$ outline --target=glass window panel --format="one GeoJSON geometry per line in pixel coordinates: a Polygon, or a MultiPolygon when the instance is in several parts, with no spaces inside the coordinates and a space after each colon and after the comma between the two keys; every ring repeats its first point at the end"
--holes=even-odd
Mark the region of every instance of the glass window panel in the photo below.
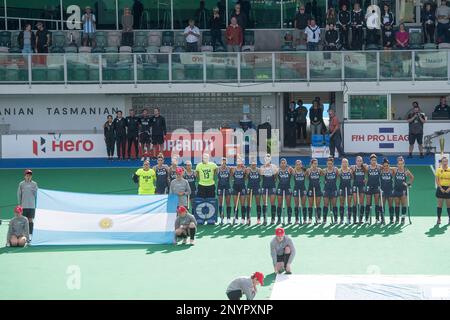
{"type": "Polygon", "coordinates": [[[19,82],[23,83],[28,81],[28,57],[25,55],[20,54],[20,55],[9,54],[7,55],[0,55],[0,81],[15,82],[19,82]]]}
{"type": "Polygon", "coordinates": [[[4,4],[3,0],[0,4],[0,30],[5,30],[5,12],[4,4]]]}
{"type": "Polygon", "coordinates": [[[336,80],[341,79],[342,75],[342,68],[341,64],[342,62],[342,58],[341,53],[335,52],[309,52],[310,78],[312,80],[336,80]]]}
{"type": "MultiPolygon", "coordinates": [[[[15,30],[23,27],[25,23],[32,23],[34,30],[35,28],[35,23],[41,19],[55,20],[46,22],[47,29],[56,29],[56,25],[57,21],[60,21],[60,0],[8,0],[7,3],[8,28],[11,30],[15,30]],[[16,18],[26,18],[21,21],[21,26],[19,26],[19,22],[16,18]]],[[[4,9],[2,8],[1,13],[2,17],[4,14],[4,9]]],[[[2,2],[2,6],[3,8],[3,0],[2,2]]]]}
{"type": "Polygon", "coordinates": [[[349,119],[354,120],[376,120],[380,119],[385,120],[387,119],[387,95],[349,95],[349,119]]]}
{"type": "Polygon", "coordinates": [[[207,82],[237,82],[237,53],[206,53],[206,70],[207,82]]]}
{"type": "MultiPolygon", "coordinates": [[[[49,82],[54,83],[62,83],[64,80],[64,60],[62,54],[37,54],[32,57],[32,82],[35,83],[49,82]]],[[[97,68],[98,71],[98,65],[97,68]]]]}
{"type": "Polygon", "coordinates": [[[219,13],[222,18],[223,22],[223,27],[225,27],[225,3],[220,4],[221,1],[215,0],[206,0],[202,1],[196,0],[173,0],[174,8],[173,12],[174,16],[174,29],[184,29],[188,24],[188,20],[192,18],[196,21],[195,25],[201,29],[209,29],[210,25],[209,21],[212,16],[212,11],[214,7],[219,7],[219,13]]]}
{"type": "Polygon", "coordinates": [[[241,81],[272,81],[272,54],[268,53],[244,53],[244,51],[241,55],[241,81]]]}
{"type": "Polygon", "coordinates": [[[380,78],[384,80],[407,80],[411,79],[412,59],[412,51],[380,51],[380,78]]]}
{"type": "Polygon", "coordinates": [[[442,80],[447,79],[448,62],[447,53],[446,51],[415,51],[415,76],[417,80],[442,80]]]}
{"type": "Polygon", "coordinates": [[[96,19],[96,26],[97,30],[116,30],[116,7],[115,0],[63,0],[63,15],[65,20],[70,20],[64,23],[64,29],[72,29],[75,25],[75,29],[82,29],[80,22],[86,7],[90,6],[92,11],[95,15],[96,19]],[[69,13],[67,12],[69,8],[69,13]]]}
{"type": "Polygon", "coordinates": [[[133,0],[119,0],[119,25],[120,23],[124,8],[127,7],[131,9],[134,19],[134,29],[171,29],[171,0],[141,0],[137,1],[133,0]]]}
{"type": "Polygon", "coordinates": [[[281,0],[228,0],[228,11],[229,18],[234,13],[234,9],[237,2],[241,3],[241,11],[247,15],[248,21],[246,28],[255,28],[259,29],[270,28],[275,28],[279,29],[281,24],[281,0]]]}
{"type": "Polygon", "coordinates": [[[283,0],[283,28],[294,28],[294,22],[297,9],[299,3],[295,0],[283,0]]]}
{"type": "Polygon", "coordinates": [[[400,22],[411,23],[416,22],[416,13],[415,0],[400,0],[399,3],[399,18],[400,22]]]}
{"type": "Polygon", "coordinates": [[[345,52],[344,55],[345,79],[348,80],[376,80],[377,76],[377,65],[376,52],[345,52]]]}
{"type": "Polygon", "coordinates": [[[172,54],[172,80],[175,82],[185,82],[183,81],[194,82],[203,81],[203,53],[181,53],[179,54],[172,54]]]}
{"type": "Polygon", "coordinates": [[[301,52],[299,53],[276,53],[275,57],[276,75],[277,80],[281,81],[290,80],[299,80],[307,78],[306,73],[306,53],[301,52]]]}
{"type": "Polygon", "coordinates": [[[138,82],[167,82],[169,79],[168,54],[141,54],[137,56],[137,78],[138,82]]]}
{"type": "MultiPolygon", "coordinates": [[[[99,83],[99,72],[98,68],[99,60],[99,55],[95,54],[86,53],[84,54],[66,54],[67,66],[67,76],[68,82],[73,83],[77,83],[92,82],[99,83]]],[[[103,56],[103,63],[106,64],[106,60],[103,56]]],[[[103,69],[103,78],[105,72],[103,69]]]]}

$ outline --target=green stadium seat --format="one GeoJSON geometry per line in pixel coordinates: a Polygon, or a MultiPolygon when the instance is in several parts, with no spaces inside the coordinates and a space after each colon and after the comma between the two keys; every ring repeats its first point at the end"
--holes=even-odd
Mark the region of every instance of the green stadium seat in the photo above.
{"type": "Polygon", "coordinates": [[[11,32],[9,31],[1,31],[0,34],[0,47],[11,47],[11,32]]]}
{"type": "Polygon", "coordinates": [[[60,82],[64,80],[64,73],[62,65],[61,67],[49,67],[47,70],[47,81],[52,82],[60,82]]]}
{"type": "Polygon", "coordinates": [[[183,64],[179,63],[173,63],[172,68],[172,79],[175,81],[179,81],[186,80],[185,75],[185,67],[183,64]]]}
{"type": "Polygon", "coordinates": [[[99,80],[99,70],[98,66],[90,65],[89,68],[88,73],[89,71],[89,81],[98,82],[99,80]]]}
{"type": "Polygon", "coordinates": [[[46,67],[38,66],[33,66],[32,69],[32,82],[46,82],[47,80],[47,69],[46,67]]]}

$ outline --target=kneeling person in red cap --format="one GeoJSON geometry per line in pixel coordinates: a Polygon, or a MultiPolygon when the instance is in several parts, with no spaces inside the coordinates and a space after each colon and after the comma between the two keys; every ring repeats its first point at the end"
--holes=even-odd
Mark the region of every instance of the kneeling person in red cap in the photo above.
{"type": "Polygon", "coordinates": [[[187,211],[186,207],[180,206],[177,210],[178,215],[175,221],[175,227],[176,241],[178,241],[181,237],[185,245],[187,242],[187,237],[190,236],[190,245],[194,245],[195,234],[196,232],[197,222],[194,216],[187,211]]]}
{"type": "Polygon", "coordinates": [[[255,272],[251,277],[239,277],[232,281],[229,285],[226,291],[227,297],[228,295],[229,300],[240,300],[243,294],[246,296],[247,300],[253,300],[255,296],[257,291],[256,286],[259,284],[264,286],[264,277],[263,273],[259,272],[255,272]]]}
{"type": "Polygon", "coordinates": [[[14,218],[10,220],[9,225],[7,236],[7,241],[6,246],[19,247],[25,247],[29,238],[29,223],[27,218],[22,215],[24,209],[20,206],[16,206],[14,210],[15,214],[14,218]]]}
{"type": "Polygon", "coordinates": [[[276,237],[271,241],[270,246],[271,254],[273,262],[275,273],[282,273],[284,269],[287,274],[291,274],[291,264],[295,256],[296,251],[291,238],[285,235],[285,230],[282,228],[276,228],[276,237]]]}

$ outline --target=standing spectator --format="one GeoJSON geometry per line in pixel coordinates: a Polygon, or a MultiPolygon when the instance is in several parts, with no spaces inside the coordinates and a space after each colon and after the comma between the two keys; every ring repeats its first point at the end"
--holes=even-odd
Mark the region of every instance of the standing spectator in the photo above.
{"type": "Polygon", "coordinates": [[[442,42],[446,43],[450,42],[450,40],[448,34],[449,33],[448,28],[449,30],[450,7],[447,6],[446,1],[447,0],[441,0],[441,4],[436,10],[436,15],[438,23],[437,24],[437,39],[438,43],[442,43],[442,42]]]}
{"type": "Polygon", "coordinates": [[[127,154],[129,161],[131,157],[131,151],[133,144],[134,146],[135,151],[135,155],[134,157],[136,161],[139,154],[139,147],[138,134],[139,130],[140,122],[139,118],[135,116],[135,111],[132,109],[130,109],[128,118],[127,116],[126,118],[127,140],[127,154]]]}
{"type": "Polygon", "coordinates": [[[195,241],[195,237],[197,222],[194,216],[188,212],[188,210],[184,206],[180,206],[176,209],[178,214],[175,223],[175,233],[176,237],[175,242],[178,238],[182,238],[182,243],[185,244],[187,243],[187,237],[189,236],[191,245],[194,245],[195,241]]]}
{"type": "Polygon", "coordinates": [[[287,134],[287,147],[291,148],[295,148],[296,146],[296,130],[297,116],[297,112],[295,109],[295,101],[291,101],[293,102],[290,102],[289,108],[286,114],[285,121],[285,127],[286,125],[285,131],[287,134]]]}
{"type": "Polygon", "coordinates": [[[155,158],[158,153],[162,152],[162,145],[163,147],[165,137],[167,133],[165,118],[160,115],[160,109],[161,108],[158,107],[154,108],[154,116],[153,116],[151,124],[152,128],[152,138],[151,138],[153,146],[153,157],[155,158]]]}
{"type": "Polygon", "coordinates": [[[30,238],[29,229],[29,224],[27,218],[23,216],[23,208],[19,205],[14,208],[15,217],[10,220],[8,229],[6,246],[17,247],[25,247],[30,238]]]}
{"type": "Polygon", "coordinates": [[[311,135],[318,135],[322,134],[323,118],[323,113],[317,100],[314,100],[313,103],[312,107],[309,111],[310,122],[311,130],[311,135]]]}
{"type": "Polygon", "coordinates": [[[242,28],[237,24],[237,20],[236,17],[232,17],[230,25],[228,26],[226,30],[227,48],[229,52],[238,52],[241,50],[243,38],[242,28]]]}
{"type": "Polygon", "coordinates": [[[113,122],[114,131],[114,135],[116,140],[117,154],[118,159],[121,160],[119,159],[125,160],[126,140],[126,121],[124,117],[123,119],[122,111],[118,110],[116,113],[116,117],[113,122]]]}
{"type": "Polygon", "coordinates": [[[197,165],[195,170],[197,174],[198,178],[198,187],[197,196],[201,198],[215,198],[215,180],[214,178],[216,174],[218,166],[214,162],[210,162],[209,159],[210,159],[209,154],[205,153],[202,158],[202,162],[197,165]]]}
{"type": "Polygon", "coordinates": [[[234,17],[236,18],[237,22],[237,24],[241,27],[243,36],[243,42],[246,28],[248,24],[248,17],[245,13],[241,11],[241,6],[238,2],[235,6],[235,10],[234,11],[231,15],[230,19],[234,17]]]}
{"type": "Polygon", "coordinates": [[[115,136],[113,119],[112,115],[107,115],[107,120],[104,125],[104,138],[106,146],[107,152],[108,160],[113,160],[114,155],[115,143],[115,136]]]}
{"type": "Polygon", "coordinates": [[[347,5],[344,3],[341,10],[338,14],[337,24],[338,24],[340,36],[340,40],[342,45],[345,50],[349,50],[350,49],[349,42],[349,33],[351,22],[351,16],[347,9],[347,5]]]}
{"type": "Polygon", "coordinates": [[[378,48],[379,42],[379,31],[381,28],[381,22],[379,8],[376,6],[370,6],[367,11],[368,11],[365,16],[366,34],[366,46],[369,45],[376,45],[378,48]]]}
{"type": "Polygon", "coordinates": [[[31,24],[27,23],[28,24],[25,24],[24,30],[19,33],[18,37],[18,41],[19,47],[22,51],[23,54],[29,54],[34,53],[35,49],[36,42],[36,38],[34,32],[32,31],[31,24]]]}
{"type": "Polygon", "coordinates": [[[300,98],[297,102],[298,107],[297,108],[297,138],[300,139],[303,137],[304,142],[306,142],[307,136],[307,118],[308,110],[303,104],[303,102],[300,98]]]}
{"type": "Polygon", "coordinates": [[[426,3],[425,8],[422,13],[421,18],[422,25],[423,29],[425,43],[434,43],[434,39],[436,18],[435,13],[432,9],[430,3],[426,3]]]}
{"type": "Polygon", "coordinates": [[[170,182],[170,194],[174,194],[178,195],[178,206],[183,206],[188,207],[188,197],[191,193],[191,189],[189,184],[188,181],[183,178],[184,170],[183,168],[179,167],[176,170],[176,178],[170,182]]]}
{"type": "Polygon", "coordinates": [[[364,19],[364,15],[361,9],[360,10],[360,5],[357,1],[356,3],[355,1],[354,8],[351,14],[352,36],[352,49],[355,50],[362,50],[363,42],[363,33],[364,19]]]}
{"type": "Polygon", "coordinates": [[[409,33],[405,30],[405,26],[402,22],[399,26],[399,31],[395,33],[396,44],[397,48],[402,49],[407,49],[409,46],[409,33]]]}
{"type": "Polygon", "coordinates": [[[253,300],[255,296],[257,291],[256,287],[259,283],[259,285],[264,285],[264,275],[260,272],[255,272],[252,276],[248,277],[239,277],[235,279],[231,282],[227,288],[226,293],[229,300],[240,300],[243,295],[245,295],[247,300],[253,300]]]}
{"type": "Polygon", "coordinates": [[[36,25],[38,29],[36,33],[36,49],[37,53],[48,53],[48,48],[50,47],[51,41],[51,37],[50,33],[45,27],[42,22],[38,22],[36,25]]]}
{"type": "Polygon", "coordinates": [[[199,28],[202,29],[207,29],[208,27],[208,22],[207,18],[208,12],[205,6],[205,2],[204,0],[200,0],[199,7],[196,12],[195,14],[195,18],[198,23],[199,28]]]}
{"type": "Polygon", "coordinates": [[[419,148],[420,154],[420,158],[423,158],[423,126],[425,122],[425,115],[421,111],[418,102],[414,101],[413,104],[413,110],[408,116],[407,120],[409,124],[409,154],[408,158],[412,158],[412,154],[414,147],[415,141],[417,141],[419,148]]]}
{"type": "Polygon", "coordinates": [[[383,47],[385,50],[389,50],[393,48],[395,42],[395,38],[393,30],[391,25],[388,24],[383,27],[383,47]]]}
{"type": "Polygon", "coordinates": [[[439,113],[443,114],[447,113],[450,120],[450,107],[448,106],[446,102],[446,98],[445,96],[441,96],[439,105],[436,106],[434,110],[434,113],[439,113]]]}
{"type": "Polygon", "coordinates": [[[128,46],[132,47],[133,45],[133,27],[134,19],[130,9],[127,6],[124,10],[124,13],[122,17],[122,46],[128,46]]]}
{"type": "Polygon", "coordinates": [[[222,36],[221,29],[222,23],[222,19],[220,16],[218,7],[213,8],[213,15],[210,20],[211,30],[211,37],[212,45],[214,49],[214,51],[217,47],[219,45],[223,47],[222,36]]]}
{"type": "Polygon", "coordinates": [[[189,19],[189,26],[186,27],[184,31],[184,35],[186,39],[186,51],[189,52],[197,52],[198,50],[198,41],[200,36],[200,32],[199,28],[195,26],[195,22],[194,19],[189,19]]]}
{"type": "Polygon", "coordinates": [[[381,22],[382,26],[384,26],[384,27],[388,25],[392,27],[394,24],[395,23],[394,16],[391,10],[390,9],[389,5],[385,3],[383,6],[383,10],[381,22]]]}
{"type": "Polygon", "coordinates": [[[142,16],[144,11],[144,7],[141,1],[139,0],[134,0],[134,3],[132,8],[133,14],[134,29],[139,29],[141,28],[141,24],[142,16]]]}
{"type": "Polygon", "coordinates": [[[330,7],[327,12],[326,19],[326,25],[330,25],[331,24],[336,25],[337,21],[337,20],[334,8],[330,7]]]}
{"type": "Polygon", "coordinates": [[[95,14],[92,13],[91,9],[92,8],[88,6],[85,8],[85,12],[82,18],[83,30],[83,46],[88,46],[90,40],[90,43],[91,47],[95,47],[96,44],[95,39],[96,23],[96,19],[95,14]]]}
{"type": "Polygon", "coordinates": [[[29,226],[30,240],[33,233],[33,229],[34,223],[33,221],[35,216],[36,200],[37,196],[38,186],[36,182],[32,181],[32,170],[27,168],[24,172],[24,181],[20,182],[18,187],[17,194],[18,203],[23,209],[23,216],[28,219],[29,226]]]}
{"type": "Polygon", "coordinates": [[[294,27],[302,32],[305,30],[308,25],[310,18],[310,17],[306,12],[305,14],[305,9],[304,5],[301,5],[296,13],[294,21],[294,27]]]}
{"type": "Polygon", "coordinates": [[[307,46],[307,50],[310,51],[318,51],[318,44],[320,40],[320,27],[316,25],[316,21],[313,17],[310,21],[310,23],[305,30],[307,46]]]}
{"type": "Polygon", "coordinates": [[[342,147],[342,140],[340,128],[340,122],[333,109],[328,110],[330,121],[329,121],[330,143],[330,156],[334,158],[335,156],[335,149],[337,149],[339,153],[339,157],[342,158],[344,154],[342,147]]]}
{"type": "Polygon", "coordinates": [[[339,46],[339,36],[338,32],[335,28],[334,23],[333,25],[332,23],[328,25],[328,29],[325,33],[325,40],[326,50],[333,51],[338,50],[339,46]]]}

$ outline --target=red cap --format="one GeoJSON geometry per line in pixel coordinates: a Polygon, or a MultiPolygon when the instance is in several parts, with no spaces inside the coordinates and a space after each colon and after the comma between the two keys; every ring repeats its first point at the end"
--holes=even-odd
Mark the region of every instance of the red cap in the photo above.
{"type": "Polygon", "coordinates": [[[32,174],[32,170],[30,169],[26,169],[24,172],[25,176],[27,174],[32,174]]]}
{"type": "Polygon", "coordinates": [[[178,174],[183,174],[184,172],[184,171],[182,167],[177,167],[176,172],[178,174]]]}
{"type": "Polygon", "coordinates": [[[283,236],[285,235],[285,231],[284,228],[279,227],[281,228],[276,228],[275,232],[276,236],[283,236]]]}
{"type": "Polygon", "coordinates": [[[23,209],[22,206],[18,205],[14,208],[14,212],[18,214],[22,214],[23,213],[23,209]]]}
{"type": "Polygon", "coordinates": [[[255,272],[253,275],[253,277],[257,279],[258,282],[262,285],[264,285],[264,277],[263,273],[259,272],[255,272]]]}
{"type": "Polygon", "coordinates": [[[187,209],[183,206],[179,206],[177,209],[177,212],[180,213],[187,213],[187,209]]]}

